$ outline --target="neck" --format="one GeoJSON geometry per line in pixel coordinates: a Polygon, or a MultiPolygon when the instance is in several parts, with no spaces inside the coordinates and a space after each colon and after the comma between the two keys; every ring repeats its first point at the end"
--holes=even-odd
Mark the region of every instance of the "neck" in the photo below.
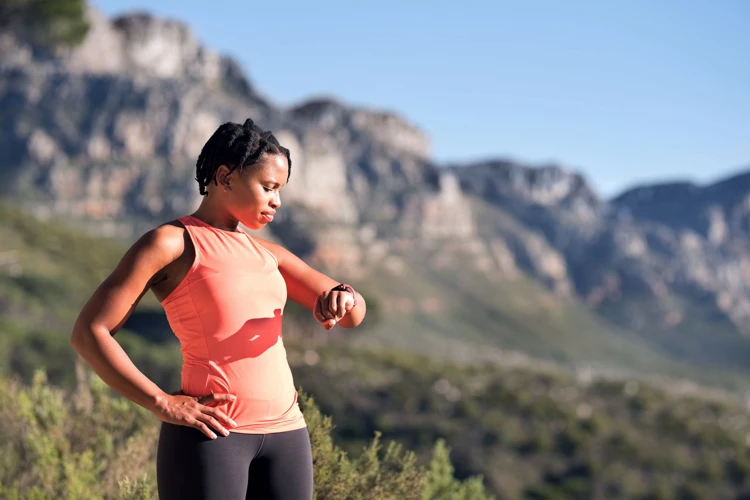
{"type": "Polygon", "coordinates": [[[191,215],[218,229],[233,232],[238,230],[239,225],[239,221],[229,214],[227,210],[218,204],[207,194],[203,199],[198,209],[191,215]]]}

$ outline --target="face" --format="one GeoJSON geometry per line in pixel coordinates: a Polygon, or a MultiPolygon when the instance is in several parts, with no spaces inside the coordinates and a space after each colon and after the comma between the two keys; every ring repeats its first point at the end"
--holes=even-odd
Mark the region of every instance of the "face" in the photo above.
{"type": "Polygon", "coordinates": [[[227,208],[233,217],[252,230],[260,229],[272,221],[276,210],[281,206],[280,195],[280,190],[286,183],[288,175],[288,163],[286,157],[280,154],[276,155],[262,155],[259,162],[251,166],[235,170],[226,176],[227,168],[222,166],[217,176],[219,190],[226,202],[227,208]],[[230,191],[224,191],[223,185],[229,185],[230,191]]]}

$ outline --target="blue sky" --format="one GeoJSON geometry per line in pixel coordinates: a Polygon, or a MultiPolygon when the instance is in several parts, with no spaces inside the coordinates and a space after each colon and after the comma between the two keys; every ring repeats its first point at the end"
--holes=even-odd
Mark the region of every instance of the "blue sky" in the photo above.
{"type": "Polygon", "coordinates": [[[435,161],[467,161],[491,158],[510,158],[533,164],[555,162],[583,173],[602,195],[609,196],[634,184],[681,179],[709,182],[750,167],[750,0],[632,0],[625,2],[531,0],[526,2],[482,1],[286,1],[100,0],[93,3],[109,15],[140,8],[188,23],[202,42],[241,61],[254,85],[269,99],[284,107],[314,96],[331,96],[349,104],[386,109],[398,113],[430,135],[435,161]]]}

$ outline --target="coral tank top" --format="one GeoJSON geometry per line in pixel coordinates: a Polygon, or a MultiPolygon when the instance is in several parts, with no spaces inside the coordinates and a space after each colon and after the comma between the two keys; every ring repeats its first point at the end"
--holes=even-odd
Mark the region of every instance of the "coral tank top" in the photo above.
{"type": "Polygon", "coordinates": [[[191,215],[176,219],[185,226],[195,248],[195,259],[185,278],[162,302],[169,324],[180,342],[183,361],[181,376],[182,390],[188,396],[200,396],[216,393],[233,393],[238,399],[220,406],[238,425],[231,432],[261,434],[288,431],[305,427],[306,423],[297,402],[297,394],[282,338],[282,316],[287,297],[287,289],[274,255],[241,229],[234,232],[217,229],[191,215]]]}

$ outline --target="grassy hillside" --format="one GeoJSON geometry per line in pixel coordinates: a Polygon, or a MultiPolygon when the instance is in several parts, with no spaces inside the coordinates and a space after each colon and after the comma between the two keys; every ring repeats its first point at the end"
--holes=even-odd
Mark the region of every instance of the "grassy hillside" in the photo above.
{"type": "MultiPolygon", "coordinates": [[[[732,399],[701,390],[682,396],[668,380],[646,378],[645,373],[689,369],[668,362],[634,342],[629,344],[577,304],[560,301],[524,279],[492,281],[489,277],[456,268],[431,268],[428,260],[405,256],[399,274],[384,267],[357,284],[377,298],[380,319],[362,330],[289,337],[288,353],[298,386],[315,397],[323,413],[334,416],[334,442],[356,459],[378,430],[386,441],[395,440],[416,451],[419,464],[428,464],[437,438],[446,438],[458,477],[483,474],[491,490],[502,498],[739,498],[750,493],[749,419],[743,406],[732,399]],[[569,365],[595,361],[639,369],[641,377],[601,378],[507,355],[508,348],[523,350],[569,365]],[[388,345],[388,350],[363,349],[361,345],[388,345]],[[437,356],[415,356],[407,351],[441,354],[437,356]]],[[[71,389],[76,385],[75,355],[67,343],[67,331],[77,309],[120,256],[122,245],[76,234],[54,224],[35,222],[6,207],[0,220],[0,251],[16,256],[4,264],[0,290],[3,313],[0,322],[0,377],[19,376],[29,384],[37,368],[46,367],[50,382],[71,389]]],[[[178,388],[180,357],[176,342],[151,343],[126,330],[117,335],[138,366],[165,389],[178,388]]],[[[11,476],[46,481],[45,487],[81,488],[113,477],[103,469],[77,483],[71,470],[40,479],[32,472],[15,470],[11,476]]],[[[16,431],[9,425],[4,456],[16,457],[5,465],[53,458],[33,455],[21,446],[33,426],[16,431]]],[[[144,439],[122,448],[126,454],[111,460],[114,468],[131,455],[153,449],[155,434],[141,427],[144,439]]],[[[49,397],[43,388],[21,398],[18,386],[5,399],[49,397]]],[[[57,458],[79,449],[63,440],[57,458]]],[[[101,422],[101,436],[122,432],[122,427],[104,432],[112,422],[101,422]]],[[[91,457],[78,454],[75,462],[83,471],[91,457]]],[[[714,382],[729,383],[732,374],[717,373],[714,382]]],[[[297,320],[288,322],[288,331],[305,331],[297,320]]],[[[7,404],[4,416],[14,423],[20,416],[6,413],[17,406],[7,404]]],[[[106,402],[122,411],[132,411],[132,405],[106,402]]],[[[694,371],[695,378],[708,377],[704,371],[694,371]]],[[[18,411],[33,411],[23,402],[18,411]]]]}
{"type": "MultiPolygon", "coordinates": [[[[721,364],[716,353],[712,364],[692,363],[706,359],[693,352],[693,356],[673,356],[673,350],[655,348],[650,340],[606,322],[578,301],[557,297],[538,284],[521,276],[514,279],[494,278],[468,266],[447,265],[438,269],[430,265],[431,257],[401,255],[403,263],[396,274],[386,266],[374,269],[361,283],[383,300],[396,305],[393,310],[382,315],[381,324],[354,339],[357,345],[394,348],[462,361],[495,360],[506,363],[518,360],[527,365],[526,355],[538,360],[544,360],[574,368],[588,367],[600,372],[615,374],[649,373],[694,380],[701,383],[739,390],[750,388],[750,377],[747,370],[734,363],[721,364]],[[411,310],[407,313],[399,311],[399,307],[411,310]]],[[[734,356],[730,348],[725,354],[728,360],[734,356]]],[[[465,260],[454,259],[459,264],[465,260]]],[[[729,347],[724,343],[719,349],[729,347]]]]}
{"type": "MultiPolygon", "coordinates": [[[[367,294],[371,305],[365,329],[350,333],[355,344],[362,346],[388,347],[463,362],[482,360],[529,363],[528,356],[573,367],[589,366],[599,371],[649,373],[690,378],[702,383],[737,389],[750,387],[748,372],[734,365],[715,365],[709,369],[671,359],[668,352],[649,347],[648,341],[605,324],[579,302],[558,298],[525,277],[511,279],[481,272],[468,265],[460,266],[468,257],[449,259],[438,267],[438,255],[447,251],[460,255],[460,244],[451,249],[442,244],[429,249],[392,253],[360,280],[348,280],[367,294]]],[[[6,205],[0,204],[0,313],[8,331],[34,331],[37,336],[52,332],[67,335],[78,311],[94,289],[116,264],[126,248],[125,243],[83,235],[59,223],[38,221],[6,205]]],[[[146,294],[134,317],[126,325],[126,330],[136,330],[154,340],[165,341],[172,337],[160,308],[152,294],[146,294]]],[[[300,308],[289,305],[288,316],[310,316],[300,308]]],[[[4,340],[6,345],[20,336],[14,333],[4,340]]],[[[129,333],[124,331],[120,338],[127,338],[129,333]]]]}
{"type": "MultiPolygon", "coordinates": [[[[608,499],[613,498],[660,499],[747,498],[750,494],[750,418],[743,404],[717,392],[677,394],[647,380],[577,377],[560,369],[510,368],[492,364],[461,365],[397,352],[365,350],[342,344],[317,345],[309,341],[287,343],[289,358],[298,387],[315,398],[319,410],[333,418],[333,428],[325,428],[335,444],[357,465],[350,473],[354,491],[365,491],[355,485],[368,481],[364,468],[373,466],[367,452],[374,436],[381,433],[384,451],[393,441],[415,452],[415,463],[424,468],[434,457],[439,439],[451,448],[451,459],[457,479],[482,474],[488,489],[499,499],[608,499]]],[[[34,390],[24,389],[15,384],[3,384],[0,426],[3,443],[0,456],[9,457],[0,486],[27,489],[36,486],[58,493],[65,491],[90,492],[106,487],[108,498],[118,491],[117,481],[127,476],[140,491],[153,492],[153,454],[156,442],[155,420],[129,403],[110,398],[97,381],[92,401],[79,389],[67,397],[37,381],[34,390]],[[23,446],[44,433],[55,438],[37,451],[23,446]],[[72,470],[62,464],[77,464],[72,470]]],[[[148,365],[144,350],[127,349],[147,374],[160,381],[178,368],[168,362],[148,365]]],[[[380,454],[383,466],[382,486],[407,488],[399,471],[380,454]]],[[[322,424],[316,408],[305,407],[313,429],[322,424]]],[[[334,479],[322,481],[320,487],[331,488],[343,478],[335,472],[334,479]]],[[[390,498],[373,491],[361,498],[390,498]]],[[[339,452],[330,452],[325,460],[329,463],[339,452]]],[[[330,466],[320,468],[323,474],[331,473],[330,466]]],[[[471,495],[439,498],[479,498],[471,495]]],[[[347,495],[322,498],[356,498],[347,495]]]]}
{"type": "MultiPolygon", "coordinates": [[[[723,315],[717,314],[709,299],[702,300],[671,296],[669,301],[686,314],[680,314],[680,322],[673,325],[656,322],[652,324],[637,324],[628,330],[628,335],[633,338],[640,338],[653,351],[678,359],[686,360],[705,367],[723,370],[729,368],[736,371],[745,371],[750,364],[750,343],[745,335],[723,315]]],[[[601,313],[624,325],[633,324],[633,318],[645,315],[653,317],[665,317],[664,306],[651,298],[630,294],[615,302],[604,303],[600,308],[601,313]]]]}
{"type": "Polygon", "coordinates": [[[750,494],[750,418],[743,404],[719,393],[678,393],[646,380],[578,377],[557,369],[507,368],[495,364],[464,366],[386,351],[368,352],[346,346],[328,346],[324,348],[291,348],[290,356],[297,382],[315,397],[322,410],[336,419],[335,437],[349,450],[356,450],[375,429],[383,432],[383,439],[395,439],[425,456],[434,440],[443,437],[452,448],[459,477],[481,473],[499,499],[567,499],[571,498],[696,499],[748,498],[750,494]]]}
{"type": "Polygon", "coordinates": [[[41,222],[5,204],[0,204],[0,312],[7,318],[13,318],[26,326],[59,328],[72,322],[80,309],[98,284],[103,280],[118,261],[124,250],[124,245],[104,239],[86,236],[54,222],[41,222]]]}

